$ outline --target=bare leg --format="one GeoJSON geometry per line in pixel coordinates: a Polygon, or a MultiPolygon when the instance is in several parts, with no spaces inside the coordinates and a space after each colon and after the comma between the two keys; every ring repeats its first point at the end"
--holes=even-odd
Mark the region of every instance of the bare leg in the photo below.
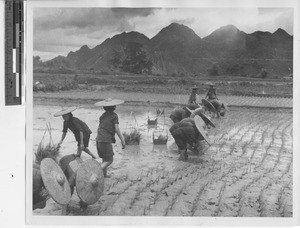
{"type": "Polygon", "coordinates": [[[81,150],[80,146],[78,146],[77,151],[77,156],[80,157],[81,157],[82,150],[81,150]]]}
{"type": "Polygon", "coordinates": [[[83,150],[84,151],[88,154],[93,158],[96,159],[96,158],[86,146],[83,150]]]}
{"type": "Polygon", "coordinates": [[[111,165],[113,161],[113,157],[109,158],[111,159],[105,160],[103,158],[103,161],[101,165],[102,171],[103,169],[104,177],[108,177],[107,173],[107,169],[109,165],[111,165]]]}
{"type": "Polygon", "coordinates": [[[188,157],[187,152],[187,150],[185,149],[183,150],[179,150],[180,154],[179,159],[178,160],[182,161],[186,161],[188,157]]]}

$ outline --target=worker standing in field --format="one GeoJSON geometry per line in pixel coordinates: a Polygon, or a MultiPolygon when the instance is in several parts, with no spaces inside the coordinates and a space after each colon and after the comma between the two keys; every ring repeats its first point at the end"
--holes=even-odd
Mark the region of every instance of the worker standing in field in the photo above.
{"type": "Polygon", "coordinates": [[[88,148],[89,141],[90,137],[90,135],[92,132],[89,128],[86,123],[85,123],[79,119],[73,116],[72,111],[76,110],[76,107],[72,107],[68,108],[65,108],[58,112],[54,114],[55,117],[62,116],[63,120],[64,120],[63,127],[63,133],[61,139],[61,140],[58,145],[60,146],[66,137],[67,131],[69,129],[72,131],[78,144],[77,145],[77,152],[76,156],[80,158],[82,151],[83,151],[90,155],[92,158],[96,158],[90,151],[88,148]]]}
{"type": "Polygon", "coordinates": [[[193,88],[192,86],[192,91],[188,101],[188,104],[198,104],[196,102],[196,98],[198,87],[194,86],[193,88]]]}
{"type": "Polygon", "coordinates": [[[210,87],[209,88],[205,98],[206,99],[210,101],[211,100],[218,99],[217,94],[216,96],[216,91],[215,84],[214,84],[210,82],[206,84],[210,87]]]}
{"type": "Polygon", "coordinates": [[[115,99],[108,98],[108,99],[95,103],[95,107],[96,106],[104,107],[102,108],[106,111],[99,117],[99,124],[97,132],[97,139],[96,137],[97,145],[97,151],[100,158],[102,158],[102,162],[101,166],[105,177],[110,177],[107,174],[107,169],[112,163],[114,154],[112,144],[116,142],[115,135],[116,132],[121,141],[122,149],[126,148],[125,147],[125,142],[122,134],[119,128],[119,120],[118,115],[114,112],[117,105],[124,103],[124,101],[115,99]]]}

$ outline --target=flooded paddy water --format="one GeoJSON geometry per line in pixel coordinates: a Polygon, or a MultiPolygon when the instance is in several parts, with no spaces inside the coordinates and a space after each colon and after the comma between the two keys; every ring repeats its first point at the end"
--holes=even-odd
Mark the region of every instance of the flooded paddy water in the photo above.
{"type": "MultiPolygon", "coordinates": [[[[178,161],[177,147],[170,133],[166,145],[153,145],[152,136],[155,128],[147,126],[148,115],[152,120],[156,114],[156,107],[150,106],[136,106],[122,105],[117,107],[116,112],[119,117],[121,131],[129,130],[137,124],[142,135],[140,144],[135,146],[127,146],[122,150],[119,138],[114,146],[114,161],[108,169],[111,178],[105,179],[105,190],[98,202],[93,205],[89,205],[86,211],[80,209],[78,197],[75,190],[68,208],[68,215],[143,216],[191,216],[288,217],[292,217],[292,194],[293,134],[292,109],[231,108],[226,117],[221,119],[213,118],[216,128],[209,130],[209,138],[211,145],[204,143],[202,151],[197,155],[189,151],[189,156],[186,162],[178,161]],[[130,115],[133,111],[136,121],[130,115]]],[[[33,107],[33,152],[35,151],[45,132],[47,123],[51,123],[53,143],[58,143],[62,134],[63,121],[61,117],[53,117],[54,113],[62,108],[60,103],[45,105],[38,103],[33,107]]],[[[93,154],[97,155],[95,139],[100,116],[103,112],[102,108],[86,104],[80,104],[79,108],[73,112],[74,116],[85,121],[92,131],[89,147],[93,154]]],[[[61,207],[50,198],[45,208],[35,210],[33,215],[61,215],[61,207]]],[[[77,144],[72,133],[69,132],[61,147],[61,156],[76,152],[77,144]]],[[[159,116],[157,128],[168,130],[172,123],[169,117],[172,108],[165,108],[165,118],[159,116]]],[[[82,159],[90,159],[88,155],[83,152],[82,159]]],[[[45,144],[49,139],[45,137],[45,144]]]]}

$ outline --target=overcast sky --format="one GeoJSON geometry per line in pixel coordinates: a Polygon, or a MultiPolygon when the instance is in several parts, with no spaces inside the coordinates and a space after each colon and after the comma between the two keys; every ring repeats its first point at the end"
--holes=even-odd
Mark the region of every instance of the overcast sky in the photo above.
{"type": "Polygon", "coordinates": [[[223,26],[230,24],[235,25],[238,29],[247,33],[251,33],[255,31],[268,31],[272,33],[280,27],[293,36],[293,9],[285,8],[202,8],[96,8],[35,8],[33,16],[34,20],[34,47],[33,54],[40,56],[43,61],[51,59],[59,55],[66,56],[69,52],[78,50],[81,46],[86,45],[92,48],[100,44],[106,39],[123,32],[136,31],[142,33],[151,39],[154,36],[163,28],[174,22],[186,25],[195,31],[196,34],[202,38],[208,35],[215,30],[223,26]]]}

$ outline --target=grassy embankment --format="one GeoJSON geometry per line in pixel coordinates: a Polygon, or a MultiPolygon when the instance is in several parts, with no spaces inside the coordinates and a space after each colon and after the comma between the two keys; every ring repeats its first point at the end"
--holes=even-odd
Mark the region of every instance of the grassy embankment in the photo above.
{"type": "Polygon", "coordinates": [[[52,92],[79,89],[92,90],[99,87],[105,90],[116,90],[124,92],[138,92],[162,94],[190,94],[192,86],[199,86],[198,94],[204,94],[207,90],[206,82],[211,81],[217,85],[217,94],[222,95],[251,96],[265,96],[288,97],[292,97],[293,93],[293,85],[292,81],[286,81],[282,79],[265,79],[251,78],[232,76],[180,76],[164,76],[142,75],[120,75],[78,74],[76,77],[75,74],[60,74],[38,73],[34,73],[33,83],[34,81],[34,91],[39,91],[52,92]],[[38,81],[45,86],[35,86],[35,82],[38,81]]]}

